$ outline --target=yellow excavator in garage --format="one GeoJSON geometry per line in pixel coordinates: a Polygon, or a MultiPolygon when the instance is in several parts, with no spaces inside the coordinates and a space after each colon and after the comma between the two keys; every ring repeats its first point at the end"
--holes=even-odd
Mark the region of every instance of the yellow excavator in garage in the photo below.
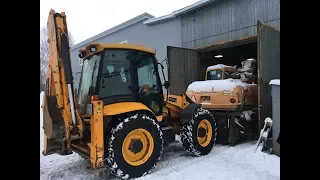
{"type": "Polygon", "coordinates": [[[164,76],[162,64],[157,61],[154,50],[141,45],[125,44],[103,44],[93,43],[88,45],[83,49],[79,51],[79,57],[83,59],[83,64],[78,92],[74,92],[66,16],[64,12],[60,14],[51,9],[48,19],[48,40],[50,52],[48,70],[46,80],[46,88],[42,106],[43,110],[44,147],[43,155],[53,154],[68,155],[75,152],[85,158],[90,159],[92,170],[106,168],[114,175],[121,178],[136,178],[151,172],[160,158],[163,150],[163,146],[175,140],[175,134],[180,134],[182,143],[186,151],[195,156],[205,155],[209,153],[213,147],[216,137],[216,124],[212,114],[194,102],[184,94],[171,96],[168,92],[169,82],[161,83],[158,68],[159,64],[164,76]],[[163,94],[163,85],[167,91],[167,95],[163,94]]]}
{"type": "Polygon", "coordinates": [[[205,79],[204,81],[193,81],[187,88],[186,93],[188,97],[196,103],[201,104],[203,108],[213,113],[217,124],[218,130],[217,143],[234,145],[244,138],[255,139],[258,120],[257,114],[258,106],[258,88],[257,84],[253,84],[254,80],[254,76],[252,72],[254,67],[250,66],[256,62],[252,60],[247,60],[242,62],[243,67],[238,69],[232,66],[221,64],[212,65],[207,68],[205,79]]]}

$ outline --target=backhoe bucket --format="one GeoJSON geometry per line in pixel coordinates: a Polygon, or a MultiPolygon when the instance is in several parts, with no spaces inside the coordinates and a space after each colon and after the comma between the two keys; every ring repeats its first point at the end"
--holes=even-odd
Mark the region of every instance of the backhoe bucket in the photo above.
{"type": "Polygon", "coordinates": [[[46,155],[52,154],[56,152],[61,152],[62,148],[61,145],[63,144],[62,141],[63,134],[65,133],[65,128],[63,119],[60,111],[57,107],[56,98],[55,96],[50,96],[44,95],[43,98],[43,102],[42,106],[43,110],[43,118],[44,140],[44,149],[43,154],[46,155]]]}

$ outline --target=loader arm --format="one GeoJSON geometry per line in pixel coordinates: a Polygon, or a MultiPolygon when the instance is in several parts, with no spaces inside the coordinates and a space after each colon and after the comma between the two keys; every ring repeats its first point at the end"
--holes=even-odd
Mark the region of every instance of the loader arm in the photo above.
{"type": "Polygon", "coordinates": [[[70,148],[71,140],[82,138],[82,121],[75,107],[73,91],[73,81],[70,57],[70,52],[68,32],[65,13],[63,12],[60,14],[51,9],[48,18],[47,26],[49,50],[49,56],[48,69],[46,79],[46,87],[43,102],[43,113],[44,143],[44,150],[43,154],[46,155],[57,153],[64,154],[69,152],[70,148]]]}

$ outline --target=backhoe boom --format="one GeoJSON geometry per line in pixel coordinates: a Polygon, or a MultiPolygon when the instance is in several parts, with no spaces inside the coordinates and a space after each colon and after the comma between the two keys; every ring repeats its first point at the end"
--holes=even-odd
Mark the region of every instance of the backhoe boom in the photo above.
{"type": "Polygon", "coordinates": [[[70,149],[71,139],[76,139],[81,137],[82,122],[79,115],[74,106],[73,84],[72,69],[71,69],[69,40],[66,19],[65,13],[63,11],[61,14],[57,13],[52,9],[49,14],[47,27],[49,48],[49,60],[46,81],[46,89],[44,103],[44,123],[45,143],[44,154],[46,155],[51,154],[57,151],[60,152],[68,151],[70,149]]]}

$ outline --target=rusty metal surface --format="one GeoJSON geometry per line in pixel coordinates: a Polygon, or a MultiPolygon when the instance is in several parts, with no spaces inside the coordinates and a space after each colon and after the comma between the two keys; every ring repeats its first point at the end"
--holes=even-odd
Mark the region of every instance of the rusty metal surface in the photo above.
{"type": "Polygon", "coordinates": [[[258,91],[259,115],[260,126],[263,126],[263,122],[266,117],[272,117],[272,106],[271,87],[268,83],[273,79],[280,79],[280,31],[268,25],[258,22],[257,28],[258,34],[258,78],[259,82],[258,91]]]}
{"type": "Polygon", "coordinates": [[[173,94],[177,95],[180,93],[184,93],[186,90],[189,84],[195,81],[200,80],[203,75],[204,77],[204,72],[200,72],[200,62],[198,53],[194,50],[190,49],[179,48],[177,47],[167,46],[167,52],[169,68],[169,74],[168,72],[170,84],[170,93],[173,94]]]}

